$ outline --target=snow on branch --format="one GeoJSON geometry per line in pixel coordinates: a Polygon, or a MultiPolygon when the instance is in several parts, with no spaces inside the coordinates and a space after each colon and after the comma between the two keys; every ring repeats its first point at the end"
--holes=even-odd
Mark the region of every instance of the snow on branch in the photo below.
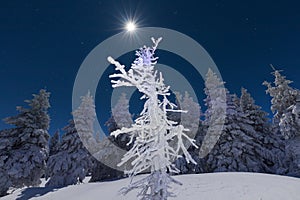
{"type": "Polygon", "coordinates": [[[135,86],[143,95],[141,99],[146,99],[143,110],[140,115],[130,127],[119,129],[110,134],[116,137],[120,134],[126,133],[132,136],[129,144],[133,143],[132,147],[124,156],[119,164],[119,166],[131,161],[132,168],[125,172],[133,179],[137,174],[150,171],[152,173],[146,178],[129,185],[122,193],[125,194],[133,189],[140,188],[143,190],[139,193],[143,199],[153,199],[166,200],[171,194],[168,190],[170,183],[179,183],[171,178],[168,172],[172,172],[176,173],[180,171],[172,164],[174,160],[182,156],[179,154],[183,153],[187,161],[197,164],[187,150],[183,139],[187,141],[193,146],[197,148],[195,144],[195,140],[191,139],[185,132],[190,131],[176,122],[169,120],[167,116],[169,112],[187,112],[182,110],[178,110],[176,105],[169,101],[170,91],[170,86],[165,85],[162,73],[158,73],[154,68],[158,58],[154,56],[155,51],[163,38],[154,39],[152,37],[153,47],[143,47],[136,51],[137,58],[136,58],[128,71],[125,70],[125,66],[116,61],[112,57],[108,57],[108,61],[115,66],[115,70],[119,72],[110,76],[113,87],[128,86],[135,86]],[[174,147],[172,140],[177,142],[174,147]]]}

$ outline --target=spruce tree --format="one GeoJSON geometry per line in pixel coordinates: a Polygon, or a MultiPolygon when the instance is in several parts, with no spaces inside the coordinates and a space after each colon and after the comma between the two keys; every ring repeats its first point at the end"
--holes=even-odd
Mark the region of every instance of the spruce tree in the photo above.
{"type": "Polygon", "coordinates": [[[50,156],[47,163],[47,176],[49,179],[45,186],[60,187],[81,183],[82,183],[91,167],[92,163],[90,154],[84,146],[75,127],[75,124],[73,120],[70,120],[68,125],[63,128],[64,134],[62,135],[59,150],[57,153],[50,156]]]}
{"type": "Polygon", "coordinates": [[[81,104],[77,109],[73,111],[74,120],[70,120],[68,125],[63,128],[64,133],[62,136],[59,151],[51,156],[48,160],[47,165],[47,177],[51,177],[50,178],[46,185],[58,187],[81,183],[89,172],[90,172],[93,166],[94,160],[91,153],[95,153],[96,143],[95,139],[93,135],[93,123],[95,119],[95,107],[93,99],[89,92],[81,98],[81,104]],[[93,151],[91,152],[88,151],[87,147],[93,151]]]}
{"type": "Polygon", "coordinates": [[[227,113],[223,131],[219,139],[214,147],[210,153],[209,153],[207,162],[208,162],[210,172],[237,172],[235,171],[244,172],[263,172],[263,167],[261,162],[261,158],[255,153],[255,149],[260,145],[254,142],[254,138],[256,133],[253,127],[249,124],[245,115],[240,108],[239,101],[236,95],[227,94],[227,113]]]}
{"type": "Polygon", "coordinates": [[[127,128],[131,126],[133,122],[132,117],[132,116],[129,111],[129,101],[126,96],[126,93],[122,93],[116,105],[113,107],[112,112],[112,117],[117,125],[118,129],[125,127],[127,128]]]}
{"type": "Polygon", "coordinates": [[[224,86],[224,82],[210,69],[209,69],[206,75],[205,80],[205,87],[204,91],[206,95],[205,104],[207,106],[207,110],[205,112],[205,120],[203,123],[207,128],[206,134],[202,142],[200,150],[200,156],[203,157],[207,156],[219,139],[220,135],[221,136],[225,121],[227,104],[226,103],[226,97],[228,92],[224,86]]]}
{"type": "Polygon", "coordinates": [[[286,139],[285,144],[285,149],[286,155],[284,161],[287,166],[288,164],[288,175],[300,177],[300,149],[299,145],[298,145],[300,141],[299,126],[298,122],[299,120],[297,112],[299,105],[299,103],[297,103],[297,99],[300,93],[299,90],[292,88],[290,85],[293,81],[287,80],[285,76],[281,75],[280,71],[276,70],[273,73],[275,80],[273,86],[271,83],[265,82],[264,83],[267,87],[266,92],[272,97],[271,101],[272,105],[271,108],[274,114],[274,125],[286,139]]]}
{"type": "Polygon", "coordinates": [[[181,113],[181,117],[180,121],[183,126],[190,130],[187,134],[190,138],[194,138],[198,130],[199,125],[200,121],[201,112],[201,108],[199,104],[193,100],[193,99],[187,91],[186,90],[183,97],[179,92],[176,92],[176,98],[180,109],[185,111],[187,112],[181,113]]]}
{"type": "Polygon", "coordinates": [[[293,139],[300,136],[300,118],[299,114],[300,98],[300,93],[297,89],[297,95],[296,100],[292,105],[287,108],[285,112],[282,116],[279,123],[280,131],[284,136],[287,139],[293,139]]]}
{"type": "Polygon", "coordinates": [[[283,162],[285,155],[284,150],[284,142],[281,137],[274,129],[274,128],[269,121],[267,117],[268,114],[262,110],[260,106],[256,105],[254,100],[251,96],[246,89],[242,88],[240,102],[240,106],[246,118],[245,122],[253,127],[255,131],[253,137],[253,145],[255,145],[254,151],[257,157],[261,158],[262,170],[263,172],[267,173],[284,174],[286,171],[286,167],[283,162]]]}
{"type": "Polygon", "coordinates": [[[34,94],[33,99],[24,101],[29,105],[29,108],[17,107],[19,114],[15,116],[4,119],[5,122],[15,126],[15,128],[5,130],[0,132],[0,146],[2,150],[0,152],[0,177],[5,180],[0,182],[1,195],[4,195],[9,187],[14,187],[16,188],[26,186],[35,186],[40,184],[40,179],[44,172],[49,151],[48,146],[48,137],[49,139],[48,131],[50,119],[48,113],[48,108],[50,107],[49,100],[50,93],[42,89],[38,94],[34,94]]]}
{"type": "MultiPolygon", "coordinates": [[[[123,151],[119,150],[118,148],[125,150],[129,150],[131,145],[127,145],[130,139],[128,134],[124,133],[119,135],[115,137],[110,136],[99,141],[98,146],[98,152],[94,155],[98,160],[93,168],[92,175],[90,182],[94,182],[119,178],[124,177],[124,173],[122,172],[122,168],[117,167],[117,165],[120,161],[123,155],[124,155],[123,151]]],[[[112,109],[112,115],[109,119],[105,124],[108,128],[109,132],[110,133],[116,130],[119,130],[123,128],[129,128],[133,122],[131,115],[129,111],[129,101],[127,98],[125,93],[122,93],[116,104],[112,109]]],[[[129,167],[129,162],[123,168],[129,167]]]]}
{"type": "Polygon", "coordinates": [[[50,139],[49,146],[49,156],[50,156],[57,153],[59,151],[60,141],[60,134],[59,130],[57,130],[50,139]]]}
{"type": "MultiPolygon", "coordinates": [[[[286,79],[286,77],[281,74],[279,70],[275,70],[272,74],[273,74],[275,78],[273,86],[271,83],[265,81],[263,84],[267,87],[266,93],[270,95],[272,97],[271,101],[272,105],[271,104],[271,109],[274,114],[274,116],[273,121],[276,126],[279,126],[279,124],[283,116],[286,112],[289,107],[295,104],[296,101],[297,91],[289,85],[293,82],[291,81],[286,79]]],[[[287,137],[288,139],[288,136],[284,136],[287,137]]]]}
{"type": "MultiPolygon", "coordinates": [[[[175,92],[176,98],[176,103],[180,109],[185,111],[187,111],[179,115],[180,119],[174,119],[189,130],[186,134],[191,138],[194,138],[197,146],[201,146],[201,143],[203,139],[203,132],[204,132],[202,123],[200,119],[201,113],[201,109],[200,105],[196,102],[194,100],[186,90],[183,96],[180,92],[175,92]]],[[[181,174],[192,173],[197,173],[204,172],[204,166],[203,159],[199,155],[199,149],[194,147],[195,146],[190,146],[189,141],[184,139],[183,141],[185,146],[189,147],[188,151],[197,164],[188,163],[184,157],[181,157],[176,160],[175,163],[176,168],[179,169],[181,174]]],[[[178,141],[174,140],[173,142],[174,144],[178,141]]],[[[178,113],[174,113],[176,117],[178,113]]],[[[172,119],[174,118],[169,118],[172,119]]]]}
{"type": "MultiPolygon", "coordinates": [[[[205,84],[206,86],[205,91],[207,95],[205,101],[208,108],[205,114],[206,118],[204,122],[208,127],[208,136],[205,136],[203,143],[206,143],[205,139],[209,136],[214,139],[215,144],[212,148],[207,157],[207,170],[210,172],[225,172],[232,171],[255,172],[264,172],[265,168],[265,164],[262,161],[262,153],[257,153],[261,151],[265,152],[266,150],[262,142],[263,140],[263,136],[259,136],[255,129],[260,125],[255,126],[249,111],[251,106],[257,109],[252,103],[252,99],[244,93],[241,100],[235,95],[230,94],[224,87],[224,83],[210,70],[209,70],[206,77],[205,84]],[[218,128],[219,133],[219,137],[216,136],[212,137],[209,131],[210,127],[212,129],[218,128]],[[219,127],[214,126],[217,120],[224,120],[223,127],[219,122],[219,127]],[[223,114],[225,108],[226,114],[226,118],[220,118],[220,110],[223,114]],[[224,95],[226,100],[224,106],[224,95]]],[[[260,115],[265,116],[261,112],[260,115]]]]}
{"type": "Polygon", "coordinates": [[[97,152],[97,147],[94,130],[94,122],[96,118],[95,105],[93,97],[91,96],[89,90],[86,95],[81,97],[81,103],[79,107],[75,110],[72,112],[75,124],[76,129],[79,135],[81,140],[86,148],[88,149],[91,154],[93,154],[97,152]]]}

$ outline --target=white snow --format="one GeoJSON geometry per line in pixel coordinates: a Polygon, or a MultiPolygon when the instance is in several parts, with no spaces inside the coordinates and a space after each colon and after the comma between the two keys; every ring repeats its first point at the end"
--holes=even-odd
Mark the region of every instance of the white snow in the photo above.
{"type": "MultiPolygon", "coordinates": [[[[171,200],[196,200],[200,199],[211,200],[290,200],[300,200],[300,179],[282,176],[262,174],[252,173],[213,173],[209,174],[183,175],[175,177],[176,179],[184,184],[181,186],[173,185],[172,191],[178,196],[174,198],[168,198],[171,200]]],[[[29,188],[20,190],[16,190],[13,194],[4,197],[0,200],[25,199],[43,199],[48,200],[63,199],[82,200],[80,199],[97,200],[101,199],[110,200],[132,200],[136,199],[136,191],[131,192],[125,196],[118,195],[118,190],[129,183],[129,179],[122,179],[122,180],[98,183],[86,183],[79,185],[75,185],[55,190],[48,190],[48,193],[43,192],[42,187],[38,188],[29,188]]],[[[139,179],[144,176],[138,176],[139,179]]]]}

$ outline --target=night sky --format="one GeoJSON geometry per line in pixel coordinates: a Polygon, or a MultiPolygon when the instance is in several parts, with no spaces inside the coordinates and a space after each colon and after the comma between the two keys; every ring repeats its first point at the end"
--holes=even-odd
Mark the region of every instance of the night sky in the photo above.
{"type": "MultiPolygon", "coordinates": [[[[245,87],[254,97],[257,103],[270,113],[270,97],[265,94],[265,87],[261,85],[264,80],[272,81],[270,62],[278,69],[282,69],[287,78],[294,81],[293,86],[300,89],[300,1],[281,1],[216,1],[212,0],[206,1],[154,1],[96,1],[92,0],[52,1],[19,1],[11,0],[9,1],[1,1],[0,10],[0,90],[2,94],[0,100],[0,119],[16,114],[15,107],[19,105],[24,105],[23,100],[32,98],[31,94],[36,93],[43,87],[52,92],[50,114],[52,119],[50,133],[64,126],[71,117],[72,99],[72,88],[78,70],[82,62],[92,49],[109,37],[123,31],[124,25],[128,19],[135,19],[139,27],[162,27],[175,30],[183,33],[194,39],[206,49],[217,65],[230,92],[240,94],[240,86],[245,87]]],[[[106,96],[104,91],[98,91],[96,100],[97,112],[102,112],[100,104],[101,97],[106,96]]],[[[176,64],[172,56],[165,56],[165,60],[171,66],[176,64]]],[[[197,92],[203,96],[203,79],[200,80],[197,92]]],[[[0,129],[9,127],[0,121],[0,129]]],[[[105,114],[103,119],[98,119],[103,123],[106,119],[105,114]]],[[[110,113],[105,111],[107,118],[110,113]]]]}

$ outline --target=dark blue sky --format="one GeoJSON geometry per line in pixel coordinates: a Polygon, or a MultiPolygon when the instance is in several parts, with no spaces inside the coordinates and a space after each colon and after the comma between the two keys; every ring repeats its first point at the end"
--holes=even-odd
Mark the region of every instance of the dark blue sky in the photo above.
{"type": "MultiPolygon", "coordinates": [[[[30,99],[32,93],[36,93],[40,88],[46,88],[52,93],[50,114],[52,119],[50,132],[63,127],[71,117],[72,89],[76,74],[83,60],[93,48],[107,38],[122,31],[126,18],[134,16],[140,27],[163,27],[179,31],[191,37],[200,43],[208,52],[214,60],[220,71],[228,89],[233,93],[240,93],[240,86],[246,87],[255,98],[257,103],[269,111],[270,99],[265,93],[265,88],[261,85],[264,80],[272,81],[270,63],[282,70],[285,75],[294,82],[293,86],[300,88],[300,55],[300,2],[296,1],[220,1],[175,1],[96,1],[92,0],[70,1],[16,1],[1,1],[0,12],[0,90],[2,94],[0,100],[0,118],[16,114],[15,107],[23,104],[24,99],[30,99]]],[[[203,82],[200,82],[198,92],[203,93],[203,82]]],[[[0,122],[0,129],[7,127],[3,122],[0,122]]],[[[105,95],[102,91],[98,99],[105,95]]],[[[172,59],[167,63],[172,66],[172,59]]],[[[96,112],[102,112],[99,108],[96,112]]],[[[164,59],[173,58],[169,56],[164,59]]]]}

